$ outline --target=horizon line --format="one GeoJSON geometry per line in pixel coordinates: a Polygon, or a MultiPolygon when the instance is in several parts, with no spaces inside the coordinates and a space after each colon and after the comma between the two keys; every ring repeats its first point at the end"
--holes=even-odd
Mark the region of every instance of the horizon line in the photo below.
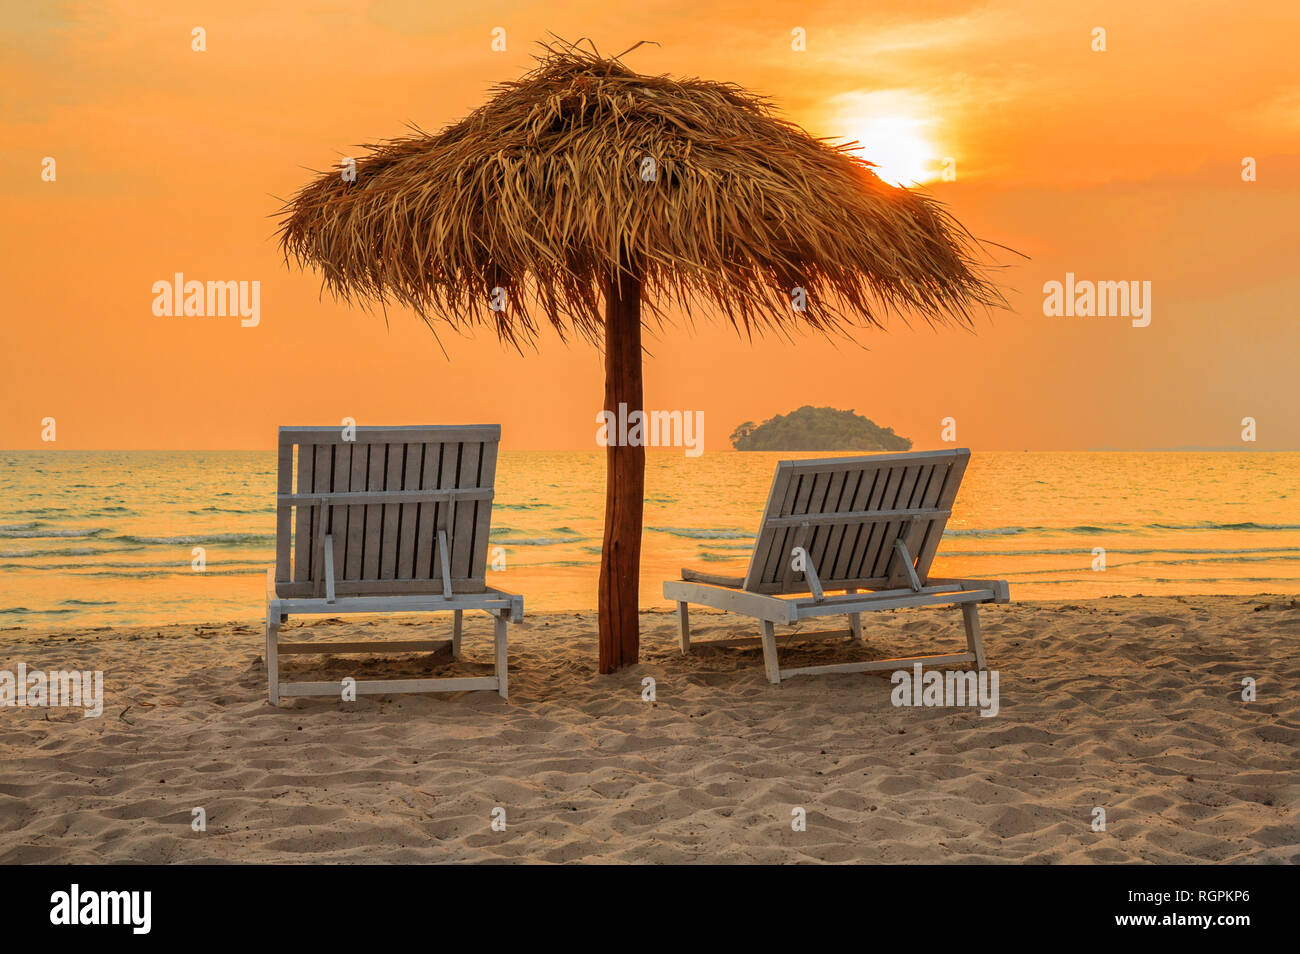
{"type": "MultiPolygon", "coordinates": [[[[1186,445],[1166,447],[1011,448],[1001,447],[970,448],[973,453],[1263,453],[1300,453],[1300,447],[1250,447],[1186,445]]],[[[138,452],[225,453],[276,452],[277,446],[263,447],[52,447],[44,446],[0,448],[0,453],[33,452],[38,451],[116,453],[138,452]]],[[[733,448],[719,448],[702,453],[750,454],[765,453],[889,453],[890,451],[855,448],[744,450],[733,448]]],[[[501,451],[522,453],[542,452],[601,453],[607,448],[552,447],[514,448],[504,445],[501,451]]],[[[683,447],[645,447],[646,453],[667,453],[682,454],[683,447]]],[[[943,449],[946,445],[918,449],[943,449]]]]}

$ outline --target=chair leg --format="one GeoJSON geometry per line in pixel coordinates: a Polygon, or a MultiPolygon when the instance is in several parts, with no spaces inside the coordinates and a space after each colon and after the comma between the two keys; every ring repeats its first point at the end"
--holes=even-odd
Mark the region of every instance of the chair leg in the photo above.
{"type": "Polygon", "coordinates": [[[452,654],[455,659],[460,657],[463,624],[463,610],[454,610],[453,617],[452,654]]]}
{"type": "Polygon", "coordinates": [[[681,653],[688,654],[690,650],[689,603],[680,601],[678,603],[679,638],[681,653]]]}
{"type": "Polygon", "coordinates": [[[978,617],[978,603],[963,603],[962,609],[969,650],[975,657],[977,671],[985,671],[987,667],[978,617]]]}
{"type": "Polygon", "coordinates": [[[494,632],[496,668],[496,673],[498,681],[498,692],[501,698],[508,699],[508,679],[507,636],[508,618],[505,611],[501,611],[496,614],[494,632]]]}
{"type": "Polygon", "coordinates": [[[265,656],[268,680],[268,697],[271,705],[279,705],[278,676],[278,632],[280,621],[287,618],[278,614],[268,612],[266,624],[266,643],[265,656]]]}
{"type": "MultiPolygon", "coordinates": [[[[862,628],[861,613],[848,613],[851,633],[854,639],[861,643],[865,643],[862,628]]],[[[856,588],[848,588],[845,593],[854,594],[858,592],[856,588]]]]}
{"type": "Polygon", "coordinates": [[[781,680],[774,630],[774,623],[764,619],[761,623],[762,631],[762,642],[765,666],[767,677],[772,684],[779,684],[781,680]]]}

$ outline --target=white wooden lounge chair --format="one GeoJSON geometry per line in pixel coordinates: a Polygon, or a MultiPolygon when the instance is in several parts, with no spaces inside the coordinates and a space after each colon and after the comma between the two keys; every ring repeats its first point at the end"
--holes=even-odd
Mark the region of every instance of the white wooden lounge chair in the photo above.
{"type": "Polygon", "coordinates": [[[928,573],[970,455],[963,449],[779,462],[748,570],[744,577],[729,577],[683,569],[681,580],[664,582],[664,596],[678,603],[681,650],[690,652],[689,603],[694,603],[758,618],[766,670],[770,682],[797,675],[907,668],[918,662],[931,665],[973,662],[978,670],[987,668],[977,616],[979,602],[1009,602],[1009,587],[1005,581],[931,578],[928,573]],[[949,603],[962,606],[968,652],[784,669],[779,668],[774,625],[795,623],[806,618],[848,614],[851,629],[816,636],[853,636],[862,641],[861,612],[949,603]]]}
{"type": "Polygon", "coordinates": [[[447,641],[358,642],[278,642],[278,628],[290,615],[395,612],[453,612],[452,653],[459,657],[464,610],[484,610],[495,618],[495,673],[492,677],[355,681],[357,694],[476,690],[493,690],[507,698],[507,622],[523,620],[523,598],[484,585],[500,426],[357,427],[347,440],[341,427],[282,427],[279,432],[276,567],[268,572],[266,650],[270,702],[277,704],[281,696],[342,695],[340,682],[284,682],[279,675],[279,654],[402,652],[430,652],[444,647],[447,641]]]}

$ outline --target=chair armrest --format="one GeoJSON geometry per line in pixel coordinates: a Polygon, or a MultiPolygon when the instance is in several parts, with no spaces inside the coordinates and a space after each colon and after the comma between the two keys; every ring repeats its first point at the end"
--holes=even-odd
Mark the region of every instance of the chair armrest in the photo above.
{"type": "Polygon", "coordinates": [[[681,580],[689,582],[697,582],[734,589],[741,589],[744,584],[744,576],[733,577],[693,570],[689,568],[681,568],[681,580]]]}
{"type": "Polygon", "coordinates": [[[276,588],[275,572],[273,568],[268,568],[266,580],[266,598],[268,609],[278,606],[279,599],[276,588]]]}
{"type": "Polygon", "coordinates": [[[1006,603],[1010,602],[1008,581],[998,580],[985,580],[930,577],[927,582],[931,584],[954,584],[962,586],[967,589],[985,589],[992,590],[995,594],[995,603],[1006,603]]]}

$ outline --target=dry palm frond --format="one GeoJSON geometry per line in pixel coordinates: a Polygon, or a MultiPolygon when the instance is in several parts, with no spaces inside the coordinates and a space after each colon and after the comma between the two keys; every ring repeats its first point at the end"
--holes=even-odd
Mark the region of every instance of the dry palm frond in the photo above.
{"type": "Polygon", "coordinates": [[[932,198],[881,182],[868,163],[773,115],[767,102],[732,84],[639,75],[615,59],[560,43],[546,46],[533,72],[498,87],[487,104],[435,135],[421,133],[373,145],[356,163],[356,182],[345,182],[338,171],[320,174],[284,208],[280,238],[286,257],[321,269],[325,286],[344,300],[396,301],[412,307],[427,321],[437,316],[459,327],[485,323],[511,343],[531,340],[542,315],[560,331],[600,338],[602,295],[615,271],[630,264],[641,273],[647,307],[660,318],[668,306],[709,305],[746,332],[807,326],[827,332],[856,324],[881,325],[887,312],[917,313],[930,321],[969,324],[972,310],[1002,303],[1000,294],[981,272],[973,238],[932,198]],[[507,289],[507,310],[491,310],[492,289],[507,289]],[[791,308],[795,285],[806,290],[806,310],[791,308]]]}

